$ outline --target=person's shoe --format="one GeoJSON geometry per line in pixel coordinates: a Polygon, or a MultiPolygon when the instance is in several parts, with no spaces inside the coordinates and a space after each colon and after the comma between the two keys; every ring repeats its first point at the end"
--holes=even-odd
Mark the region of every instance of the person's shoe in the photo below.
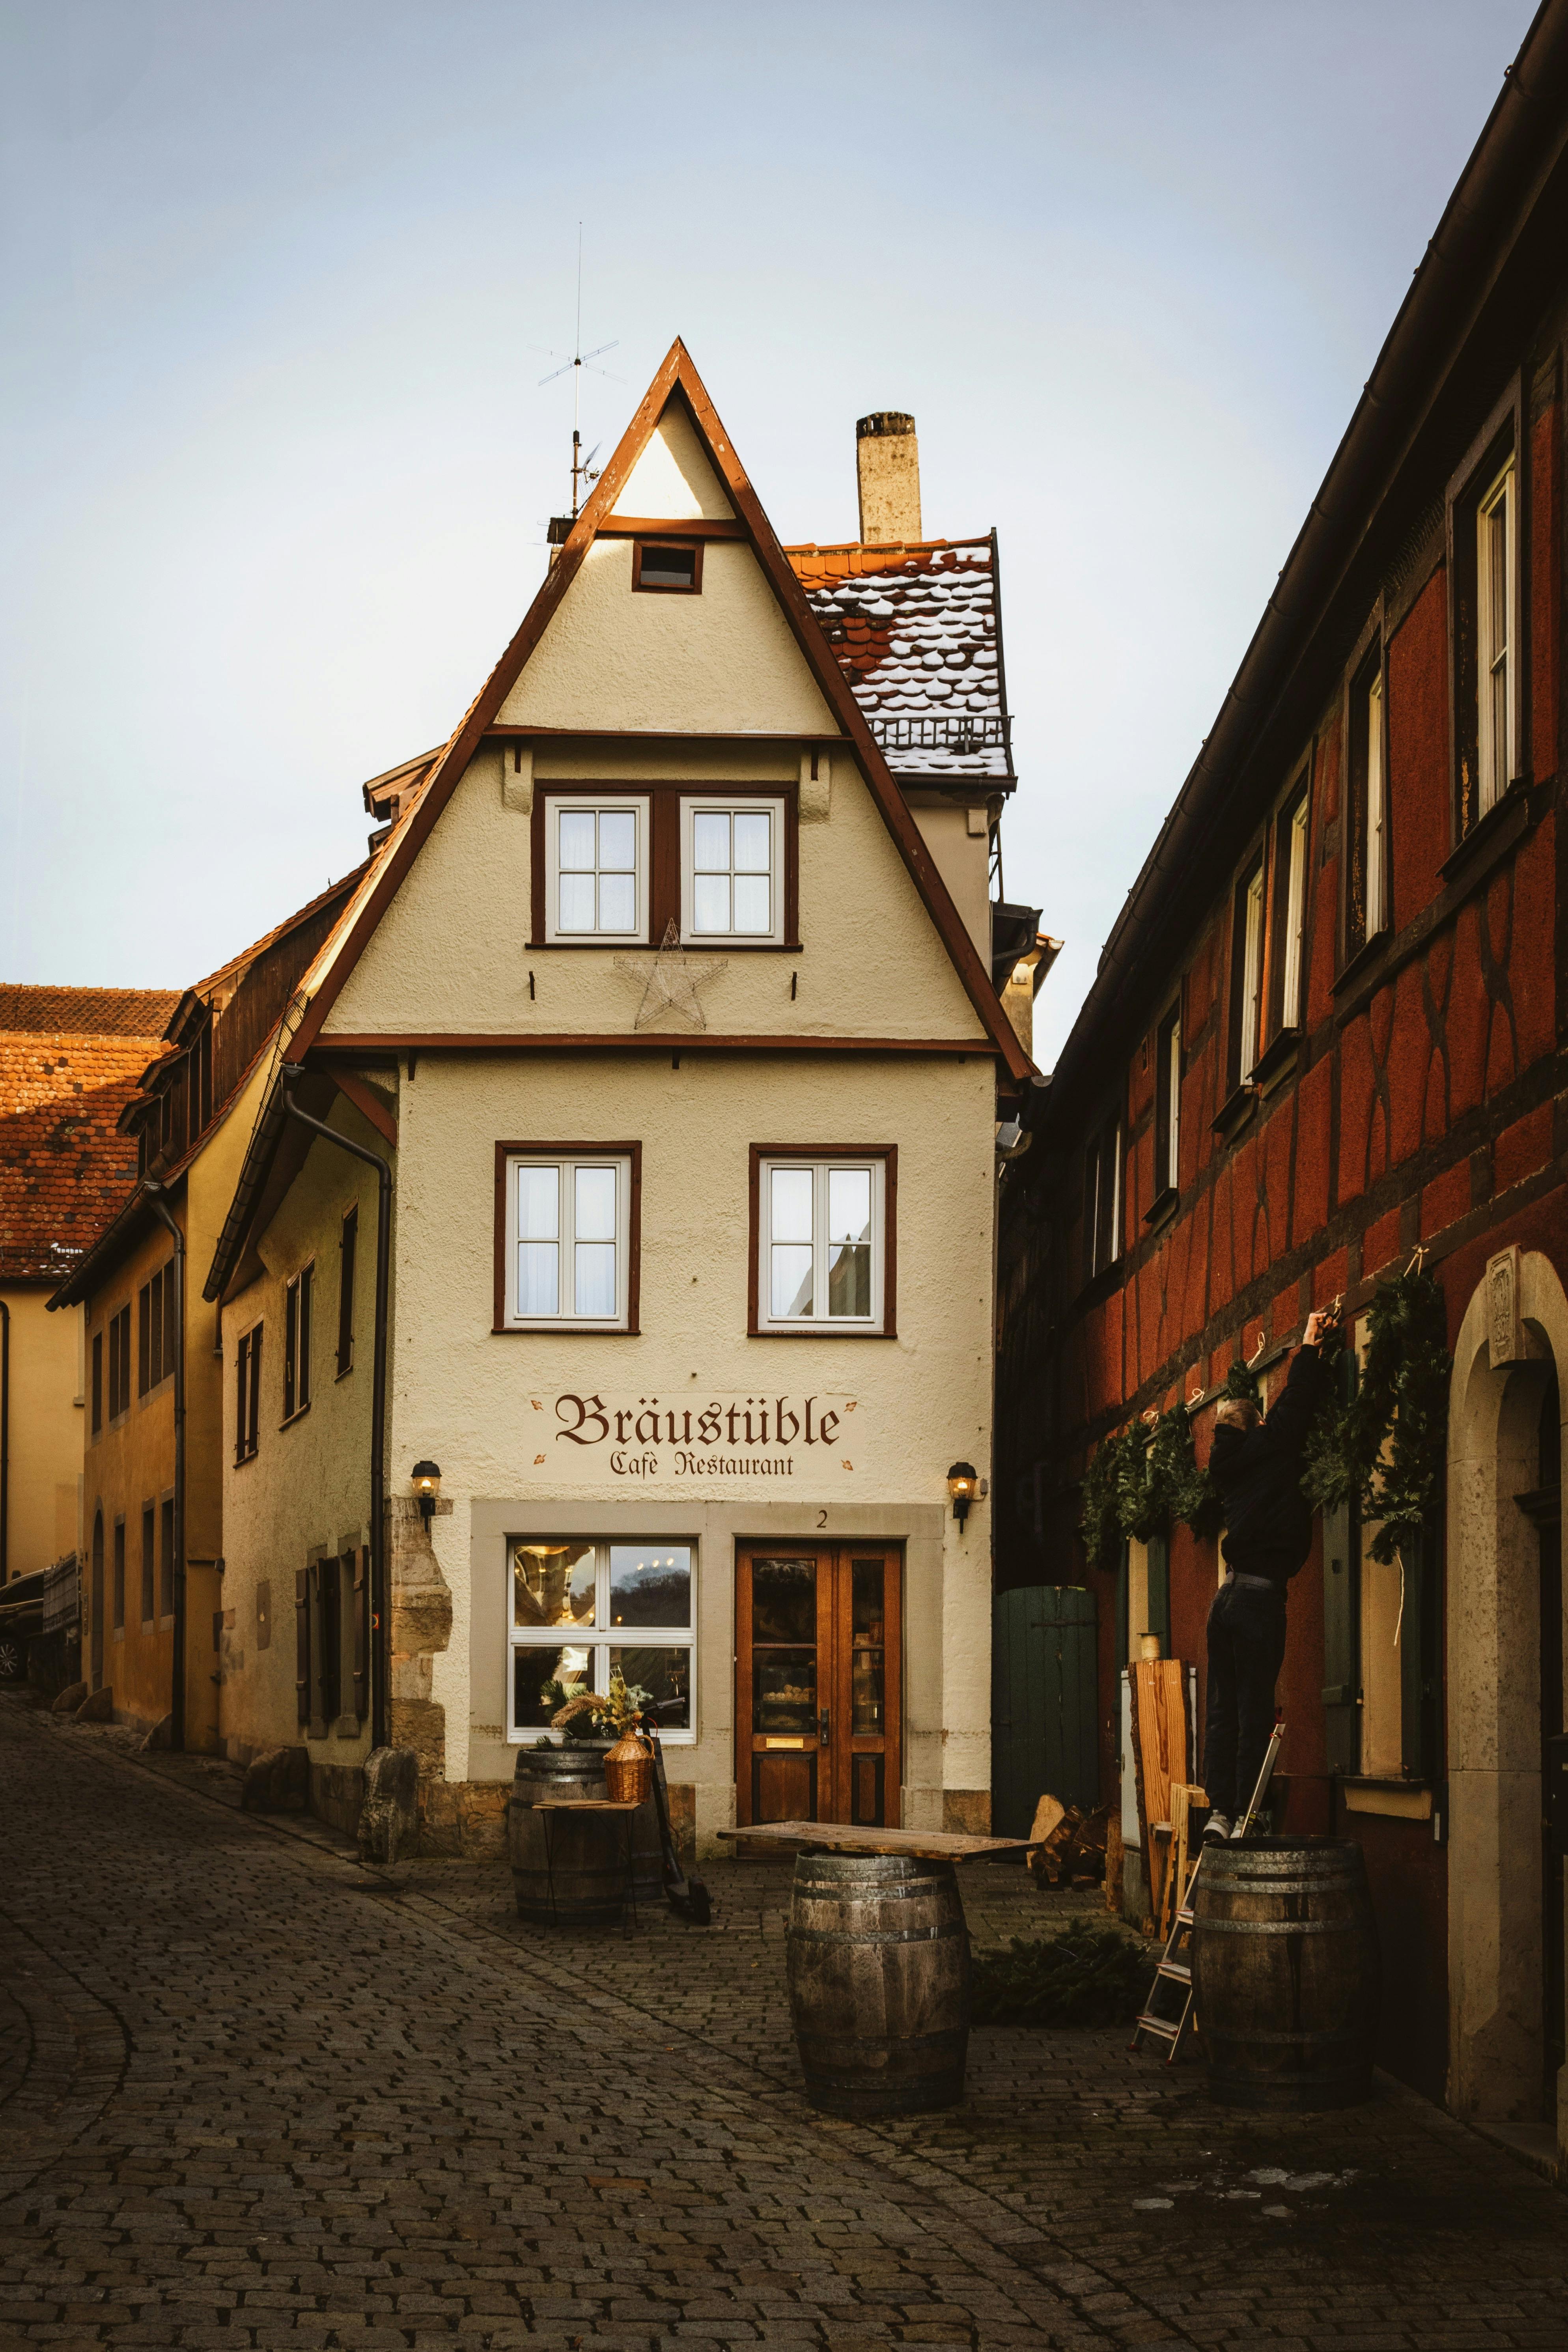
{"type": "Polygon", "coordinates": [[[1231,1822],[1227,1816],[1218,1811],[1212,1811],[1203,1832],[1204,1843],[1226,1843],[1234,1834],[1231,1822]]]}
{"type": "Polygon", "coordinates": [[[1231,1842],[1241,1842],[1248,1832],[1246,1817],[1242,1816],[1237,1818],[1229,1830],[1228,1835],[1231,1842]]]}

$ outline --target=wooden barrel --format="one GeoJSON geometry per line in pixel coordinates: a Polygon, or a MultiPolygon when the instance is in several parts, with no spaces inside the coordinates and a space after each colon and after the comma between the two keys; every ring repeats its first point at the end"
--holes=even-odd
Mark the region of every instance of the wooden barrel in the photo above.
{"type": "Polygon", "coordinates": [[[971,2004],[971,1947],[952,1865],[913,1857],[801,1853],[796,1861],[787,1939],[788,1982],[794,2027],[810,2104],[828,2115],[862,2118],[924,2112],[955,2105],[963,2095],[971,2004]]]}
{"type": "MultiPolygon", "coordinates": [[[[543,1816],[533,1809],[540,1801],[606,1797],[604,1745],[520,1749],[515,1766],[513,1792],[508,1805],[509,1848],[519,1916],[535,1925],[550,1925],[552,1916],[543,1816]]],[[[626,1822],[623,1815],[555,1813],[550,1830],[556,1920],[562,1925],[602,1926],[620,1921],[626,1895],[626,1822]]],[[[662,1863],[656,1811],[651,1798],[632,1815],[634,1882],[638,1907],[662,1905],[662,1863]]]]}
{"type": "Polygon", "coordinates": [[[1381,1990],[1379,1950],[1361,1848],[1351,1840],[1267,1838],[1205,1848],[1194,1888],[1193,1975],[1197,2032],[1208,2062],[1211,2092],[1222,2103],[1256,2108],[1329,2110],[1369,2098],[1381,1990]]]}

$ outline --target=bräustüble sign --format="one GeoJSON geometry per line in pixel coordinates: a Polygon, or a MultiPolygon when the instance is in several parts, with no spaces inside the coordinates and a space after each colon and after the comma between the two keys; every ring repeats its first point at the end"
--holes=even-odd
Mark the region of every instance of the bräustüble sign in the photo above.
{"type": "MultiPolygon", "coordinates": [[[[842,1454],[846,1417],[855,1412],[857,1400],[748,1395],[699,1405],[672,1406],[651,1394],[623,1404],[606,1402],[601,1393],[562,1392],[553,1398],[553,1445],[596,1453],[616,1477],[721,1478],[741,1476],[792,1477],[797,1462],[852,1469],[852,1460],[842,1454]]],[[[544,1400],[531,1399],[535,1411],[545,1411],[544,1400]]]]}

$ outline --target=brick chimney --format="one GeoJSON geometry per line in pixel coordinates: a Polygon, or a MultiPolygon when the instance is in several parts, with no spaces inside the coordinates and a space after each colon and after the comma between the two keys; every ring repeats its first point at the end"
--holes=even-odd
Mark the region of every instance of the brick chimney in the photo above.
{"type": "Polygon", "coordinates": [[[919,542],[921,535],[918,448],[914,416],[901,412],[877,412],[858,419],[856,428],[861,542],[865,543],[919,542]]]}

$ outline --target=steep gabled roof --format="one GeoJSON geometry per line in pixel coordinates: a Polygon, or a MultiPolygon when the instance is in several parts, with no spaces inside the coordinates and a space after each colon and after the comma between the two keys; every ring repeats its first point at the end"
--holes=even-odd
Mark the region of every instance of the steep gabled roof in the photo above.
{"type": "Polygon", "coordinates": [[[158,1034],[179,998],[174,992],[0,988],[0,1279],[57,1281],[79,1262],[136,1167],[136,1149],[117,1131],[120,1117],[158,1042],[158,1034]]]}
{"type": "Polygon", "coordinates": [[[314,1042],[332,1004],[567,593],[601,527],[611,518],[632,471],[670,402],[681,403],[773,590],[814,679],[850,745],[871,795],[940,935],[986,1034],[1011,1076],[1021,1081],[1034,1069],[1001,1007],[994,987],[889,769],[682,342],[677,339],[579,516],[519,628],[438,758],[411,809],[405,809],[347,922],[345,937],[331,941],[318,962],[319,980],[289,1052],[299,1060],[314,1042]]]}
{"type": "Polygon", "coordinates": [[[979,539],[887,544],[855,542],[786,547],[786,555],[892,773],[902,782],[977,785],[1008,793],[1015,785],[1003,664],[997,555],[994,532],[979,539]]]}

